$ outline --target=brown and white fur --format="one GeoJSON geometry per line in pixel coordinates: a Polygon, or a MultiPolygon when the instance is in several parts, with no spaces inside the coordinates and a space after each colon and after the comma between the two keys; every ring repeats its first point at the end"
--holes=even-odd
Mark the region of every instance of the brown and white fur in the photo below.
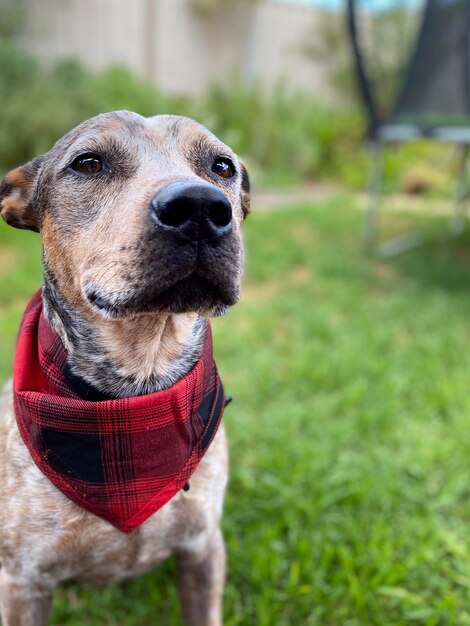
{"type": "MultiPolygon", "coordinates": [[[[98,390],[113,397],[137,395],[166,388],[188,372],[200,355],[207,317],[222,314],[238,300],[243,259],[240,225],[249,208],[249,186],[246,172],[232,151],[202,126],[190,119],[172,116],[143,117],[125,110],[96,116],[69,132],[47,153],[8,173],[0,187],[1,215],[10,225],[41,232],[45,281],[43,296],[45,314],[67,348],[70,371],[98,390]],[[175,233],[155,219],[155,200],[174,183],[199,186],[205,194],[222,192],[231,209],[231,219],[222,218],[224,235],[213,237],[191,232],[175,233]]],[[[227,444],[222,426],[190,481],[190,490],[179,494],[130,535],[123,534],[108,523],[72,503],[37,469],[20,437],[13,414],[11,382],[0,395],[0,603],[3,626],[46,626],[55,585],[70,578],[101,584],[142,574],[175,552],[178,559],[179,587],[185,622],[188,626],[216,626],[222,624],[221,605],[225,574],[225,553],[220,523],[227,472],[227,444]]]]}

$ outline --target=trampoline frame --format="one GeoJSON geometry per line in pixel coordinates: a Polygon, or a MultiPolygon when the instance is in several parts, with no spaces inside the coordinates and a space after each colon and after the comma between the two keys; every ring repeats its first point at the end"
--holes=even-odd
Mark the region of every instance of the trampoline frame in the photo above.
{"type": "MultiPolygon", "coordinates": [[[[355,0],[346,0],[348,28],[359,89],[369,120],[367,139],[370,163],[367,191],[368,198],[363,227],[363,242],[366,250],[377,252],[382,258],[399,254],[425,242],[423,234],[415,232],[378,244],[379,214],[381,203],[383,172],[383,151],[387,144],[396,144],[425,139],[454,144],[459,150],[459,163],[455,199],[455,209],[449,225],[450,234],[457,235],[464,230],[467,211],[467,205],[470,195],[468,159],[470,150],[470,126],[437,126],[429,127],[393,122],[393,114],[388,121],[381,121],[372,85],[367,75],[359,42],[355,6],[355,0]]],[[[421,39],[423,27],[427,14],[427,5],[423,12],[423,23],[418,32],[416,48],[409,62],[405,82],[409,79],[410,69],[421,39]]],[[[470,59],[466,58],[466,73],[470,74],[470,59]]],[[[401,93],[396,102],[400,101],[401,93]]]]}

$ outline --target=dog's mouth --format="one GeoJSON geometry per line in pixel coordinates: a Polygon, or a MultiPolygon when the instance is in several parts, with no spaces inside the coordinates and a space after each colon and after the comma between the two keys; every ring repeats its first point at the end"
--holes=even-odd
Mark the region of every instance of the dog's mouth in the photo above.
{"type": "Polygon", "coordinates": [[[208,316],[215,316],[222,315],[239,300],[239,286],[235,284],[217,284],[194,271],[185,277],[162,289],[157,287],[144,285],[140,288],[115,292],[109,292],[90,283],[84,286],[84,295],[91,306],[107,317],[116,318],[122,318],[150,313],[197,313],[208,316]]]}
{"type": "Polygon", "coordinates": [[[133,256],[120,259],[108,266],[112,269],[106,273],[100,272],[100,267],[90,266],[82,273],[82,294],[93,309],[110,318],[121,318],[150,313],[196,313],[203,316],[221,315],[239,300],[240,282],[243,253],[240,239],[232,235],[221,242],[177,243],[170,238],[159,238],[161,233],[152,233],[151,237],[143,238],[137,251],[133,256]]]}

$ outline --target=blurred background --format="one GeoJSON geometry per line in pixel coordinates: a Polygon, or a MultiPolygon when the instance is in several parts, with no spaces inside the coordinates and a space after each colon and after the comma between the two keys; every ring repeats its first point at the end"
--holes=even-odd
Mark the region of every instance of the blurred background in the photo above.
{"type": "MultiPolygon", "coordinates": [[[[419,40],[424,3],[417,0],[356,0],[356,13],[369,88],[373,89],[375,121],[361,97],[344,2],[333,0],[0,0],[0,175],[49,148],[66,130],[95,113],[128,108],[147,116],[162,113],[189,115],[204,124],[237,152],[248,168],[253,186],[252,212],[245,224],[247,263],[242,300],[226,317],[213,321],[216,352],[226,391],[235,398],[224,416],[231,447],[231,474],[224,521],[229,567],[225,604],[226,626],[470,626],[470,428],[469,288],[470,238],[465,220],[467,115],[453,116],[444,125],[459,128],[459,139],[433,142],[435,124],[405,120],[407,134],[391,142],[377,133],[381,123],[392,118],[419,40]],[[386,254],[379,248],[363,250],[365,207],[381,240],[416,231],[421,237],[386,254]]],[[[99,589],[67,583],[55,597],[52,624],[67,626],[140,626],[181,624],[174,580],[174,562],[140,579],[99,589]]],[[[0,224],[0,381],[5,382],[11,371],[17,328],[26,302],[42,283],[39,235],[17,231],[0,224]]],[[[429,84],[451,104],[468,86],[470,0],[445,0],[446,7],[458,7],[458,33],[442,18],[427,45],[436,53],[418,66],[413,94],[427,94],[429,84]],[[440,63],[457,39],[464,65],[440,63]]]]}

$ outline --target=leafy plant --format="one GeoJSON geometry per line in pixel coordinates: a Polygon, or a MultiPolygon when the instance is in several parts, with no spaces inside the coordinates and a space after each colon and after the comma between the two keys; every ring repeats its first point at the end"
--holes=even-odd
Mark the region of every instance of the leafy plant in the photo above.
{"type": "MultiPolygon", "coordinates": [[[[416,8],[406,0],[400,0],[391,8],[379,11],[370,11],[366,0],[356,2],[357,8],[358,35],[363,52],[367,72],[371,81],[380,111],[388,111],[393,106],[402,82],[405,70],[409,61],[412,37],[416,24],[416,8]]],[[[358,102],[358,92],[353,63],[351,47],[344,13],[325,10],[319,12],[311,29],[312,35],[303,47],[304,53],[317,63],[326,64],[331,86],[340,100],[351,105],[358,102]]]]}
{"type": "Polygon", "coordinates": [[[224,10],[230,9],[238,5],[246,5],[244,6],[254,5],[260,1],[258,0],[225,0],[223,3],[218,0],[190,0],[190,4],[195,11],[201,15],[207,15],[224,10]]]}
{"type": "MultiPolygon", "coordinates": [[[[359,189],[364,187],[367,174],[367,159],[361,150],[364,123],[356,107],[333,109],[315,100],[307,93],[289,91],[281,82],[269,95],[256,85],[246,88],[232,76],[227,84],[213,86],[206,95],[197,100],[171,96],[142,81],[124,67],[114,67],[99,73],[92,73],[73,60],[64,61],[49,69],[42,67],[10,42],[0,44],[0,92],[4,94],[0,111],[0,172],[13,167],[50,148],[57,139],[72,127],[88,117],[110,110],[125,109],[133,110],[145,116],[167,113],[189,116],[201,121],[237,152],[246,163],[255,184],[268,185],[290,185],[313,180],[328,179],[359,189]]],[[[390,189],[408,188],[417,171],[421,180],[423,170],[441,169],[440,177],[427,175],[425,187],[420,183],[421,188],[430,192],[448,190],[452,172],[448,149],[427,144],[407,146],[398,151],[389,151],[386,162],[387,184],[390,189]]]]}
{"type": "Polygon", "coordinates": [[[25,12],[24,12],[26,0],[0,0],[0,41],[10,41],[16,37],[19,33],[23,31],[25,22],[24,18],[25,12]]]}

